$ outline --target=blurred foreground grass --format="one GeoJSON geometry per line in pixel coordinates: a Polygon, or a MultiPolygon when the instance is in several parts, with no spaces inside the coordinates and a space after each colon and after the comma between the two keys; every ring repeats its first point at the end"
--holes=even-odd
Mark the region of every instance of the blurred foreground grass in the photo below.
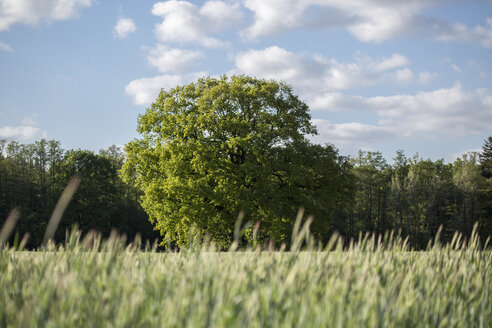
{"type": "Polygon", "coordinates": [[[249,248],[221,253],[204,244],[176,253],[158,253],[150,249],[142,251],[138,244],[127,246],[117,237],[105,241],[88,237],[81,241],[74,231],[64,246],[49,245],[35,252],[26,252],[5,247],[0,252],[0,327],[492,327],[492,252],[482,250],[476,236],[464,243],[457,235],[451,245],[442,246],[436,243],[423,252],[410,251],[400,238],[387,238],[381,243],[373,237],[364,238],[344,249],[340,241],[334,238],[325,249],[315,248],[312,243],[303,250],[296,249],[290,252],[266,251],[249,248]]]}

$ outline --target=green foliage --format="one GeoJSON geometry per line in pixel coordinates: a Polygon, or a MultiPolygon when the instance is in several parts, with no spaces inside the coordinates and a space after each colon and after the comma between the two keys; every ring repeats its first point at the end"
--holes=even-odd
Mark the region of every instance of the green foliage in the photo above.
{"type": "Polygon", "coordinates": [[[470,156],[465,156],[456,160],[453,166],[453,178],[456,188],[457,209],[459,220],[465,233],[470,233],[473,225],[476,221],[490,220],[491,218],[483,217],[481,210],[481,196],[486,184],[485,178],[481,175],[481,171],[480,167],[477,163],[477,159],[475,153],[470,156]]]}
{"type": "Polygon", "coordinates": [[[70,229],[74,223],[78,223],[81,229],[85,231],[92,229],[99,231],[108,236],[110,231],[116,222],[111,222],[118,219],[113,212],[117,208],[120,196],[118,192],[117,179],[118,181],[117,169],[109,159],[105,157],[97,155],[90,151],[84,150],[71,150],[66,153],[64,160],[60,166],[59,182],[57,186],[61,192],[66,185],[70,178],[76,175],[81,178],[81,184],[70,203],[64,215],[64,219],[58,231],[59,240],[64,237],[64,232],[66,228],[70,229]]]}
{"type": "MultiPolygon", "coordinates": [[[[138,120],[138,131],[143,137],[127,144],[125,148],[127,160],[122,169],[124,180],[143,190],[142,205],[164,237],[164,243],[173,242],[185,245],[191,225],[199,232],[207,234],[224,247],[230,244],[235,222],[240,210],[245,213],[247,221],[261,222],[258,239],[286,241],[292,229],[294,219],[300,207],[305,207],[308,213],[315,214],[314,233],[320,236],[328,231],[331,215],[336,207],[343,207],[350,195],[350,167],[345,158],[340,157],[333,146],[314,146],[304,136],[317,133],[311,123],[308,108],[286,84],[240,76],[231,78],[204,78],[195,83],[178,87],[168,92],[162,91],[157,99],[138,120]]],[[[245,238],[252,238],[251,228],[245,238]]]]}
{"type": "Polygon", "coordinates": [[[482,169],[482,173],[484,177],[488,179],[492,177],[492,135],[485,140],[485,141],[480,154],[480,164],[482,169]]]}
{"type": "MultiPolygon", "coordinates": [[[[402,231],[412,245],[421,249],[426,247],[428,238],[433,238],[442,225],[441,240],[449,242],[456,230],[469,236],[473,225],[478,222],[478,232],[483,240],[492,235],[492,177],[487,178],[484,169],[487,165],[490,151],[490,137],[485,143],[480,156],[473,153],[465,155],[452,163],[424,160],[416,156],[409,158],[399,150],[392,165],[387,164],[380,152],[362,152],[349,163],[345,158],[339,157],[334,147],[313,145],[302,139],[295,143],[289,142],[271,147],[271,161],[265,167],[271,170],[271,179],[266,181],[277,188],[268,189],[273,195],[258,188],[254,195],[263,201],[268,197],[273,201],[261,207],[271,210],[261,218],[262,228],[257,233],[257,243],[273,237],[278,241],[289,235],[298,206],[288,204],[301,204],[307,208],[307,212],[316,216],[311,227],[324,242],[331,232],[338,231],[348,240],[366,232],[383,233],[388,230],[402,231]],[[284,213],[285,220],[268,220],[271,213],[284,213]],[[330,214],[330,223],[327,219],[326,212],[330,214]]],[[[108,237],[113,228],[133,238],[139,232],[144,239],[154,240],[159,235],[154,232],[146,214],[138,203],[143,191],[123,182],[116,173],[127,159],[118,147],[112,146],[97,153],[80,150],[65,152],[58,141],[43,140],[30,144],[0,140],[0,225],[4,222],[11,210],[19,208],[20,219],[11,238],[21,240],[25,233],[30,235],[27,247],[32,248],[40,245],[49,218],[64,188],[72,176],[76,174],[82,177],[82,183],[64,215],[56,236],[58,243],[65,239],[65,230],[76,224],[85,232],[95,228],[108,237]]],[[[255,172],[239,165],[231,167],[244,174],[235,180],[225,174],[221,175],[223,189],[229,186],[234,195],[246,195],[262,175],[252,176],[255,172]],[[225,182],[241,181],[245,176],[250,179],[239,191],[225,182]]],[[[137,183],[163,176],[155,168],[158,160],[134,160],[126,172],[126,178],[137,183]],[[147,166],[148,178],[138,177],[135,164],[147,166]]],[[[222,239],[224,246],[231,236],[238,206],[230,210],[230,223],[223,230],[230,235],[222,239]]],[[[159,158],[153,150],[149,149],[142,153],[133,153],[138,157],[152,156],[159,158]]],[[[250,242],[253,237],[254,230],[251,226],[244,235],[250,242]]],[[[179,165],[190,165],[179,161],[174,164],[175,172],[181,172],[179,165]]],[[[159,180],[155,180],[150,190],[158,190],[159,180]]],[[[212,163],[204,163],[210,172],[212,163]]],[[[195,206],[199,206],[201,198],[196,198],[195,206]]],[[[188,232],[183,232],[183,238],[188,239],[188,232]]],[[[247,220],[254,220],[255,216],[250,214],[247,220]]],[[[240,205],[249,204],[242,199],[240,205]]],[[[227,206],[237,206],[232,201],[227,206]]],[[[188,187],[183,192],[193,190],[188,187]]]]}
{"type": "Polygon", "coordinates": [[[124,160],[122,152],[117,147],[112,146],[98,154],[89,151],[77,150],[63,151],[58,141],[43,139],[32,144],[23,144],[13,141],[0,141],[0,226],[13,208],[19,208],[21,215],[15,232],[21,239],[25,234],[29,234],[28,248],[33,248],[41,244],[48,220],[63,190],[74,175],[80,175],[82,182],[70,205],[65,212],[55,239],[59,242],[65,241],[65,230],[76,224],[85,232],[94,229],[108,236],[113,228],[133,238],[139,232],[143,238],[153,240],[159,236],[153,230],[144,211],[137,202],[138,191],[123,183],[117,173],[124,160]]]}
{"type": "Polygon", "coordinates": [[[483,208],[483,216],[489,220],[485,220],[481,226],[482,230],[486,231],[492,236],[492,136],[489,136],[485,141],[479,156],[480,166],[483,176],[486,180],[481,191],[482,196],[480,200],[484,205],[483,208]]]}
{"type": "Polygon", "coordinates": [[[441,239],[445,241],[450,241],[455,231],[459,231],[469,236],[474,225],[478,222],[478,231],[484,241],[492,232],[491,193],[485,178],[482,174],[482,167],[477,163],[477,154],[467,154],[452,163],[446,163],[442,160],[433,161],[421,159],[418,155],[408,159],[402,151],[398,151],[393,163],[390,167],[379,152],[360,152],[357,158],[353,159],[356,190],[355,199],[348,212],[347,219],[341,226],[340,232],[347,237],[357,237],[358,233],[370,231],[380,233],[390,230],[400,231],[409,237],[409,241],[414,247],[425,248],[428,240],[436,235],[442,225],[441,239]]]}
{"type": "Polygon", "coordinates": [[[384,232],[384,227],[388,225],[386,223],[387,217],[385,203],[390,192],[391,173],[385,159],[380,152],[367,152],[359,151],[357,158],[353,159],[354,169],[354,174],[356,178],[356,192],[352,215],[358,218],[356,223],[351,220],[351,225],[349,231],[369,231],[384,232]]]}
{"type": "Polygon", "coordinates": [[[103,150],[98,154],[85,150],[71,150],[66,153],[58,171],[58,180],[57,187],[60,194],[72,176],[78,175],[81,180],[80,186],[70,202],[64,214],[64,218],[57,232],[56,240],[63,241],[65,237],[65,230],[70,229],[76,223],[84,233],[90,230],[95,230],[108,237],[113,229],[125,234],[132,238],[138,233],[152,240],[157,237],[152,231],[151,226],[145,214],[135,199],[136,190],[124,184],[118,175],[118,171],[123,163],[122,153],[114,145],[107,150],[103,150]]]}
{"type": "Polygon", "coordinates": [[[138,252],[138,245],[127,247],[120,241],[113,238],[103,242],[88,237],[81,241],[74,233],[65,246],[51,247],[34,252],[20,252],[13,249],[0,249],[0,326],[7,327],[244,327],[490,327],[492,315],[492,251],[480,249],[476,234],[466,243],[457,235],[449,245],[435,244],[424,252],[409,251],[408,245],[399,238],[379,240],[374,236],[362,238],[347,250],[343,250],[343,242],[333,239],[329,251],[315,249],[298,252],[269,252],[250,249],[239,252],[215,252],[207,247],[173,253],[138,252]]]}

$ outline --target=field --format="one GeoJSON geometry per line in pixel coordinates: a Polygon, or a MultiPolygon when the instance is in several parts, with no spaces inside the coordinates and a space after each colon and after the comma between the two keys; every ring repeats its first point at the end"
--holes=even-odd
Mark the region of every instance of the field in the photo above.
{"type": "Polygon", "coordinates": [[[306,327],[492,327],[492,252],[482,250],[476,237],[465,243],[458,235],[451,244],[444,246],[435,243],[422,252],[410,251],[402,239],[387,236],[381,240],[371,237],[362,238],[346,248],[336,237],[323,249],[302,238],[294,240],[292,252],[248,248],[238,249],[233,245],[229,252],[218,252],[208,243],[200,242],[179,253],[159,253],[148,247],[144,252],[137,243],[126,247],[122,239],[114,238],[104,241],[90,236],[81,241],[74,232],[63,247],[51,244],[34,252],[5,247],[0,253],[0,326],[5,327],[306,327]]]}
{"type": "Polygon", "coordinates": [[[75,233],[64,246],[49,246],[32,253],[5,247],[0,253],[0,327],[492,327],[492,252],[481,250],[476,237],[465,243],[458,237],[448,246],[433,245],[423,252],[409,251],[403,240],[387,238],[385,242],[378,242],[376,238],[364,238],[345,249],[336,238],[324,250],[311,245],[289,252],[247,248],[219,253],[210,246],[193,246],[179,253],[159,253],[149,249],[143,251],[137,245],[127,246],[115,237],[103,242],[97,239],[80,240],[75,233]]]}

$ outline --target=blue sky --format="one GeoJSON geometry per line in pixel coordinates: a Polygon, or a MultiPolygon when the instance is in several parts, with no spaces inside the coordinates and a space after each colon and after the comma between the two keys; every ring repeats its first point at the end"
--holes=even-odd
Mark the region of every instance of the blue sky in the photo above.
{"type": "Polygon", "coordinates": [[[481,148],[484,139],[492,134],[492,1],[411,0],[274,0],[173,1],[32,0],[0,0],[0,138],[31,142],[43,137],[61,141],[64,148],[102,149],[112,144],[122,145],[136,137],[136,119],[155,98],[160,90],[191,82],[204,75],[241,74],[286,81],[309,106],[319,133],[312,141],[335,144],[342,154],[354,155],[360,149],[381,151],[390,162],[397,149],[402,149],[410,156],[417,152],[424,158],[452,160],[462,153],[481,148]]]}

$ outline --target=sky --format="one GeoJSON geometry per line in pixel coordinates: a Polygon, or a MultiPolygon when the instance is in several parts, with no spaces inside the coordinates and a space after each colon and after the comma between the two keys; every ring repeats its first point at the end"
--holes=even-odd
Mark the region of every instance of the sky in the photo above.
{"type": "Polygon", "coordinates": [[[310,137],[313,142],[334,144],[342,154],[354,156],[358,150],[379,151],[390,161],[401,148],[409,157],[417,153],[425,159],[452,161],[461,154],[481,149],[485,139],[492,134],[492,0],[217,0],[205,1],[92,0],[0,0],[0,138],[28,143],[44,138],[59,140],[65,149],[88,149],[97,151],[113,144],[120,146],[137,137],[137,118],[156,98],[161,88],[166,90],[195,81],[198,77],[241,74],[287,82],[311,110],[312,122],[317,126],[318,136],[310,137]]]}

